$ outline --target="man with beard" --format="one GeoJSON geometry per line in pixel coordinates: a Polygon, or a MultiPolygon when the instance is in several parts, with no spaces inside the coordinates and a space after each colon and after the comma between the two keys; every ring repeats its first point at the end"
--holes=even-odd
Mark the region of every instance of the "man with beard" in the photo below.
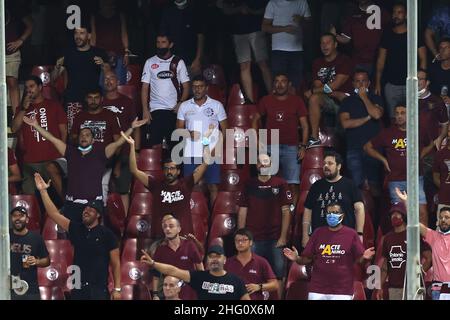
{"type": "Polygon", "coordinates": [[[38,234],[28,230],[27,225],[29,221],[28,213],[26,208],[20,206],[12,209],[10,213],[12,225],[12,230],[10,230],[10,247],[11,275],[21,279],[17,284],[20,288],[14,289],[15,285],[13,281],[11,293],[11,300],[40,300],[37,268],[44,268],[50,265],[49,255],[42,237],[38,234]]]}
{"type": "Polygon", "coordinates": [[[279,156],[283,179],[289,184],[289,188],[293,196],[293,203],[296,204],[298,198],[300,179],[300,169],[299,160],[303,159],[308,141],[309,127],[307,117],[307,111],[303,101],[300,97],[289,94],[290,81],[287,75],[283,74],[277,74],[274,79],[274,89],[272,94],[262,98],[259,103],[258,108],[258,113],[254,116],[252,127],[257,130],[259,121],[262,116],[266,116],[266,123],[265,128],[269,130],[267,134],[269,147],[269,152],[274,148],[279,148],[279,156]],[[279,134],[279,145],[275,145],[271,143],[271,130],[278,130],[279,134]],[[302,136],[301,143],[298,132],[298,126],[302,127],[302,136]]]}
{"type": "MultiPolygon", "coordinates": [[[[165,238],[158,246],[153,256],[155,260],[178,267],[178,268],[188,270],[204,270],[201,256],[193,242],[188,239],[180,237],[181,228],[180,223],[177,219],[170,215],[166,215],[162,221],[162,228],[164,232],[165,238]]],[[[195,300],[196,298],[195,292],[188,286],[182,285],[179,292],[181,300],[195,300]]],[[[155,271],[154,273],[152,286],[153,288],[153,300],[159,300],[158,291],[160,276],[159,272],[155,271]]]]}
{"type": "Polygon", "coordinates": [[[69,238],[74,248],[74,265],[79,267],[79,276],[81,276],[81,284],[77,282],[71,292],[71,299],[76,300],[109,300],[111,295],[111,299],[118,300],[121,298],[120,266],[119,249],[117,240],[111,230],[99,224],[99,219],[101,216],[103,207],[101,202],[97,201],[92,201],[86,204],[82,213],[82,222],[73,221],[67,218],[60,213],[50,198],[47,191],[50,185],[50,181],[46,183],[38,173],[35,173],[35,180],[36,186],[39,191],[48,216],[53,221],[69,234],[69,238]],[[110,295],[108,289],[108,285],[109,267],[111,267],[114,288],[110,295]]]}
{"type": "MultiPolygon", "coordinates": [[[[450,259],[450,252],[448,249],[450,245],[450,207],[442,207],[439,211],[438,222],[438,226],[437,230],[433,230],[421,223],[420,226],[420,233],[424,240],[426,242],[431,246],[432,252],[433,279],[432,292],[432,300],[449,300],[449,294],[441,294],[442,287],[446,287],[446,292],[449,292],[450,272],[450,265],[448,262],[450,259]]],[[[398,198],[407,204],[407,193],[397,188],[395,190],[398,198]]]]}
{"type": "MultiPolygon", "coordinates": [[[[55,137],[49,132],[41,127],[36,120],[24,116],[23,121],[32,127],[47,140],[51,142],[62,156],[66,157],[68,172],[68,184],[63,211],[65,216],[74,221],[81,222],[81,213],[88,202],[95,200],[103,200],[102,178],[105,171],[107,162],[115,153],[121,145],[125,142],[125,138],[120,138],[116,141],[109,144],[105,147],[94,145],[94,134],[91,128],[87,127],[80,130],[78,137],[78,146],[68,145],[61,140],[55,137]]],[[[130,135],[134,130],[144,124],[145,120],[138,121],[136,117],[125,135],[130,135]]]]}
{"type": "Polygon", "coordinates": [[[443,100],[448,108],[450,108],[450,98],[449,94],[450,82],[450,35],[442,38],[439,43],[439,53],[438,58],[439,60],[432,64],[429,69],[429,76],[431,83],[430,89],[432,93],[436,95],[440,95],[443,100]]]}
{"type": "Polygon", "coordinates": [[[22,186],[24,194],[35,194],[34,173],[38,172],[46,178],[52,179],[54,188],[62,201],[64,199],[63,188],[63,177],[66,173],[67,169],[67,164],[53,144],[44,138],[32,128],[23,124],[23,117],[35,118],[40,125],[57,138],[66,141],[67,137],[67,117],[60,103],[54,100],[45,99],[42,92],[43,88],[42,80],[38,77],[34,76],[30,76],[25,81],[25,89],[24,98],[21,106],[21,110],[17,112],[14,118],[12,126],[12,132],[22,135],[22,145],[20,149],[23,157],[23,167],[24,180],[22,186]]]}
{"type": "MultiPolygon", "coordinates": [[[[99,148],[104,148],[111,143],[118,140],[120,137],[120,130],[117,118],[114,113],[102,107],[102,95],[99,86],[89,89],[86,98],[87,109],[77,114],[74,118],[71,133],[71,137],[73,144],[76,144],[81,129],[90,128],[94,135],[94,141],[99,148]]],[[[103,200],[106,207],[106,201],[109,189],[109,183],[112,172],[113,161],[109,161],[107,164],[107,170],[104,172],[102,180],[103,196],[103,200]]]]}
{"type": "Polygon", "coordinates": [[[223,248],[218,245],[212,245],[207,252],[207,271],[193,271],[183,270],[171,265],[158,262],[153,259],[146,251],[142,250],[143,254],[141,258],[141,262],[145,263],[152,267],[161,273],[166,275],[173,276],[189,284],[197,294],[199,300],[250,300],[250,298],[243,281],[234,274],[228,273],[224,270],[224,265],[226,261],[223,248]]]}
{"type": "Polygon", "coordinates": [[[285,180],[276,176],[272,176],[270,171],[271,163],[271,158],[266,154],[260,154],[257,163],[258,176],[248,181],[238,201],[239,208],[238,215],[238,228],[246,228],[252,232],[254,237],[253,245],[253,252],[263,257],[269,261],[278,280],[280,298],[283,296],[283,282],[285,274],[286,261],[283,256],[282,248],[287,244],[288,231],[290,227],[291,217],[290,205],[292,204],[292,194],[289,190],[285,180]]]}
{"type": "MultiPolygon", "coordinates": [[[[183,178],[179,178],[181,170],[179,165],[170,158],[163,159],[162,167],[164,175],[164,181],[159,181],[137,168],[136,156],[134,151],[135,145],[134,139],[122,135],[130,145],[130,153],[129,157],[130,171],[136,179],[144,185],[153,194],[152,221],[162,221],[163,215],[169,213],[180,221],[181,226],[186,234],[193,233],[193,227],[190,203],[191,195],[194,185],[199,182],[207,169],[207,157],[204,157],[204,162],[196,168],[191,175],[183,178]]],[[[164,235],[161,224],[155,222],[151,229],[151,237],[154,239],[161,239],[164,235]]],[[[205,155],[209,149],[205,146],[205,155]]]]}
{"type": "Polygon", "coordinates": [[[68,120],[69,132],[71,129],[73,120],[75,115],[81,111],[84,100],[90,88],[94,88],[99,85],[100,70],[107,71],[111,68],[107,63],[107,55],[105,51],[90,45],[91,33],[90,22],[83,19],[81,28],[74,29],[74,40],[75,44],[68,47],[61,58],[57,60],[55,68],[51,75],[52,80],[56,80],[63,72],[66,68],[68,78],[67,87],[64,94],[64,100],[68,120]]]}
{"type": "Polygon", "coordinates": [[[310,238],[309,234],[319,227],[327,225],[326,217],[327,215],[327,205],[333,202],[337,202],[347,214],[343,218],[342,225],[355,229],[361,240],[363,234],[365,219],[365,212],[360,191],[351,179],[341,176],[340,171],[343,163],[341,155],[334,151],[327,151],[324,156],[324,165],[323,170],[324,174],[324,178],[317,181],[312,185],[305,201],[303,219],[303,228],[302,247],[306,246],[310,238]]]}
{"type": "Polygon", "coordinates": [[[299,255],[297,250],[294,246],[292,250],[288,248],[284,248],[284,254],[289,260],[294,261],[300,265],[313,264],[311,278],[308,288],[308,300],[352,300],[354,291],[354,266],[355,262],[362,263],[366,260],[370,260],[375,254],[374,247],[364,250],[364,247],[355,230],[343,225],[344,213],[341,206],[338,202],[331,202],[326,207],[326,219],[327,225],[316,229],[313,233],[301,255],[299,255]]]}
{"type": "Polygon", "coordinates": [[[143,138],[143,147],[151,147],[161,144],[165,140],[167,144],[171,143],[171,136],[176,124],[176,117],[180,104],[188,99],[190,92],[190,85],[188,73],[184,61],[179,57],[172,54],[173,42],[168,35],[159,35],[156,40],[157,54],[146,61],[143,71],[141,82],[142,82],[141,97],[143,118],[148,120],[149,126],[148,131],[143,138]]]}
{"type": "MultiPolygon", "coordinates": [[[[393,6],[392,20],[393,22],[393,29],[383,33],[377,59],[375,83],[375,94],[382,96],[382,78],[386,83],[384,89],[385,96],[390,117],[394,118],[394,107],[400,102],[406,99],[407,56],[407,9],[405,4],[398,3],[393,6]]],[[[419,65],[421,69],[426,69],[426,49],[422,39],[419,37],[418,48],[418,56],[420,61],[419,65]]]]}

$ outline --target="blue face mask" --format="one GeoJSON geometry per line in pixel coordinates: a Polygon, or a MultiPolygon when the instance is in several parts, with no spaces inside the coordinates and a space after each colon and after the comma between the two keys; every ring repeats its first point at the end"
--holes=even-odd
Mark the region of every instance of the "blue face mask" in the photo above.
{"type": "Polygon", "coordinates": [[[93,146],[92,145],[88,145],[90,146],[84,148],[80,146],[78,146],[78,150],[82,152],[88,152],[92,150],[93,146]]]}
{"type": "Polygon", "coordinates": [[[327,213],[326,217],[327,223],[329,226],[333,228],[337,226],[341,223],[343,219],[343,215],[336,212],[330,212],[332,213],[327,213]]]}

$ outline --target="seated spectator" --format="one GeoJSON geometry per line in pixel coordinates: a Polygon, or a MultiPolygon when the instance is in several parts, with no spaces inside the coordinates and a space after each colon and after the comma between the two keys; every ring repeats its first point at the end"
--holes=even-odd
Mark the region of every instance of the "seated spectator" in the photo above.
{"type": "Polygon", "coordinates": [[[376,95],[369,91],[370,86],[369,73],[363,69],[357,69],[353,76],[353,82],[354,92],[348,97],[343,100],[339,113],[341,124],[345,131],[347,151],[346,157],[348,170],[356,186],[362,188],[367,178],[369,184],[374,194],[380,193],[374,190],[379,190],[380,180],[380,169],[378,163],[366,154],[363,150],[365,144],[379,133],[381,129],[381,118],[383,114],[383,103],[381,97],[376,95]]]}
{"type": "Polygon", "coordinates": [[[352,68],[350,58],[338,52],[337,49],[338,43],[335,36],[330,33],[324,33],[320,39],[320,44],[323,57],[314,60],[312,68],[313,83],[312,89],[305,92],[305,96],[308,102],[309,114],[309,119],[311,126],[311,137],[309,141],[310,145],[320,144],[319,135],[319,128],[322,110],[328,113],[338,113],[339,103],[352,92],[351,79],[352,68]]]}
{"type": "Polygon", "coordinates": [[[21,143],[21,149],[23,153],[23,174],[24,178],[22,188],[24,194],[35,194],[34,173],[39,172],[45,179],[51,179],[55,190],[61,201],[64,199],[63,186],[63,178],[67,173],[67,163],[54,145],[33,128],[23,124],[23,120],[24,116],[34,119],[48,132],[57,138],[63,141],[67,141],[67,117],[60,103],[54,100],[45,99],[43,95],[43,84],[41,78],[34,76],[30,76],[25,81],[25,90],[21,110],[17,112],[12,124],[12,131],[21,134],[22,138],[21,143]]]}
{"type": "Polygon", "coordinates": [[[179,295],[180,293],[181,287],[180,285],[182,281],[179,279],[175,277],[171,276],[165,276],[164,278],[163,285],[163,289],[164,299],[162,300],[168,300],[166,301],[173,300],[182,300],[179,295]]]}

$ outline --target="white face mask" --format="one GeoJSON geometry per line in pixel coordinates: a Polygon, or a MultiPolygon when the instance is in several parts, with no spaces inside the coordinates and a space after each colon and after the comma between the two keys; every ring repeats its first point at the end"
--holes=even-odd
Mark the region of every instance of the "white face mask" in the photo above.
{"type": "Polygon", "coordinates": [[[185,6],[187,4],[187,0],[175,0],[174,2],[177,7],[181,7],[181,8],[185,6]]]}
{"type": "Polygon", "coordinates": [[[420,97],[424,96],[424,95],[427,91],[426,87],[425,89],[424,87],[423,89],[418,91],[418,96],[420,97]]]}

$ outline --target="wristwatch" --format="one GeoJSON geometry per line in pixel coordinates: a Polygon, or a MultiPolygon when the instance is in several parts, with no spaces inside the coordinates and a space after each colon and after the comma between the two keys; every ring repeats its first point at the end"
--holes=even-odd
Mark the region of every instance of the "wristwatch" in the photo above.
{"type": "Polygon", "coordinates": [[[260,282],[259,287],[259,288],[262,293],[263,289],[263,284],[261,283],[260,282]]]}
{"type": "Polygon", "coordinates": [[[118,288],[114,288],[113,291],[121,293],[119,292],[121,292],[121,288],[120,287],[118,288]]]}

